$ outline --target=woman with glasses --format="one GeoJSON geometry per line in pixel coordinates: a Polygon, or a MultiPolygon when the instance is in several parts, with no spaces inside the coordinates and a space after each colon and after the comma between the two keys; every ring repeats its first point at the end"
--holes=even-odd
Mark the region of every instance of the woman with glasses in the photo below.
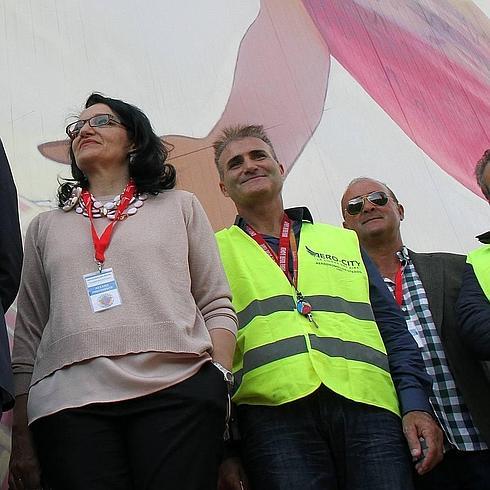
{"type": "Polygon", "coordinates": [[[11,490],[42,488],[79,490],[116,489],[214,489],[228,405],[229,372],[235,343],[236,319],[212,231],[202,207],[192,194],[175,190],[175,169],[166,162],[167,149],[154,133],[146,116],[137,108],[122,101],[92,93],[77,121],[67,126],[73,178],[59,185],[59,209],[37,215],[28,228],[25,245],[25,261],[19,298],[13,357],[17,403],[15,408],[9,484],[11,490]]]}

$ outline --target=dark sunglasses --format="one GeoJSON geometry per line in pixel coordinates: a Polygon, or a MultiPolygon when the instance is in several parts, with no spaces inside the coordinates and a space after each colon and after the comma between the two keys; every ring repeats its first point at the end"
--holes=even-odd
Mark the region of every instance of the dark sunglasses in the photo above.
{"type": "Polygon", "coordinates": [[[375,191],[377,192],[372,192],[366,195],[360,196],[349,200],[345,209],[346,212],[351,215],[356,215],[362,212],[366,199],[371,203],[377,206],[385,206],[389,199],[388,195],[382,191],[375,191]]]}
{"type": "Polygon", "coordinates": [[[112,124],[116,124],[120,125],[124,127],[124,125],[113,116],[109,114],[98,114],[88,119],[75,121],[67,126],[65,131],[71,140],[77,137],[84,125],[88,122],[90,127],[100,127],[112,124]]]}

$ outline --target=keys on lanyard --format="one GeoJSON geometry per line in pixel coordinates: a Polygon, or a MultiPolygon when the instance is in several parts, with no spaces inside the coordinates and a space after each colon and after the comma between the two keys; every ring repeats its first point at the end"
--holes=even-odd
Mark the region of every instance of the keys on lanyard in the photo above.
{"type": "Polygon", "coordinates": [[[317,323],[315,321],[312,314],[312,307],[310,303],[306,301],[301,292],[297,291],[297,299],[296,308],[299,313],[304,316],[308,318],[309,321],[315,325],[315,327],[319,328],[317,323]]]}

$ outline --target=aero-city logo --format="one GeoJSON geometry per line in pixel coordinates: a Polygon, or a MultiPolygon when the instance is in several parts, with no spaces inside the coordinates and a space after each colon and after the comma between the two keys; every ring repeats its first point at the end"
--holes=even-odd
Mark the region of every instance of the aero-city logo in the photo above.
{"type": "Polygon", "coordinates": [[[316,264],[322,265],[326,265],[334,267],[341,270],[356,273],[362,272],[360,268],[361,262],[358,260],[338,257],[332,254],[316,252],[307,246],[305,247],[309,254],[315,258],[316,264]]]}

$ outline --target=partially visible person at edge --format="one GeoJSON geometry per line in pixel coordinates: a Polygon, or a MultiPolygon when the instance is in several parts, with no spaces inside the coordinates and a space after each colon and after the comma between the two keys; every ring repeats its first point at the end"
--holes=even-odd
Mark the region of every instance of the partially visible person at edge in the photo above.
{"type": "MultiPolygon", "coordinates": [[[[314,224],[309,211],[303,207],[284,210],[282,196],[284,168],[278,161],[272,145],[262,126],[238,126],[225,129],[221,138],[213,144],[222,193],[233,200],[238,212],[234,226],[217,233],[218,245],[232,291],[239,324],[233,367],[236,385],[234,393],[244,466],[252,489],[310,489],[383,490],[410,489],[412,472],[409,448],[415,461],[423,456],[419,436],[429,440],[429,453],[416,467],[420,473],[426,472],[441,459],[442,449],[439,444],[440,432],[432,417],[427,392],[430,386],[417,346],[407,330],[402,316],[371,261],[360,249],[355,233],[325,224],[314,224]]],[[[236,457],[224,461],[220,471],[220,489],[239,489],[247,483],[236,457]]]]}
{"type": "Polygon", "coordinates": [[[0,297],[2,310],[0,314],[0,419],[3,412],[12,408],[14,401],[14,392],[9,343],[4,316],[16,297],[20,282],[23,253],[19,219],[17,193],[13,178],[4,148],[0,139],[0,208],[2,212],[2,218],[0,222],[0,297]]]}
{"type": "Polygon", "coordinates": [[[442,463],[425,475],[415,477],[416,489],[477,490],[490,489],[490,454],[487,443],[490,439],[490,388],[479,365],[463,347],[460,342],[454,306],[458,296],[465,262],[465,256],[448,253],[415,253],[403,243],[400,228],[405,212],[392,190],[385,184],[370,178],[361,177],[353,180],[344,193],[341,204],[345,227],[356,232],[361,245],[373,261],[406,318],[408,329],[419,347],[428,373],[433,380],[433,393],[430,399],[435,415],[445,434],[445,454],[442,463]]]}
{"type": "Polygon", "coordinates": [[[134,105],[92,93],[80,115],[66,130],[71,142],[72,180],[61,184],[59,191],[59,209],[43,213],[34,218],[28,229],[13,352],[13,365],[17,404],[15,409],[9,484],[11,490],[40,488],[42,483],[55,490],[106,490],[215,489],[227,408],[227,382],[234,349],[237,322],[211,226],[196,197],[188,192],[173,190],[176,170],[166,162],[167,150],[154,133],[146,116],[134,105]]]}
{"type": "MultiPolygon", "coordinates": [[[[467,263],[463,278],[463,283],[457,305],[457,311],[460,322],[460,333],[464,341],[472,351],[477,358],[486,361],[490,361],[490,230],[476,237],[484,245],[468,254],[467,263]]],[[[477,164],[475,173],[479,187],[490,204],[490,149],[487,149],[477,164]]],[[[487,376],[490,383],[490,364],[486,362],[482,364],[486,370],[487,376]]],[[[490,404],[486,407],[490,411],[490,404]]]]}

